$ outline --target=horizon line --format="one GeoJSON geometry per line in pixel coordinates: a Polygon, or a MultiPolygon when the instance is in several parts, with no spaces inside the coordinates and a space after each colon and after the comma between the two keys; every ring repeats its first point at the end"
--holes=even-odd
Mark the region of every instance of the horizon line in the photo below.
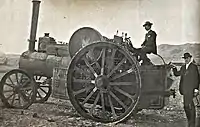
{"type": "MultiPolygon", "coordinates": [[[[187,43],[182,43],[182,44],[168,44],[168,43],[159,44],[157,46],[161,46],[162,45],[180,46],[180,45],[187,45],[187,44],[200,44],[200,42],[187,42],[187,43]]],[[[17,54],[21,54],[21,53],[15,53],[15,52],[1,52],[8,55],[8,54],[15,54],[16,56],[17,54]]],[[[24,50],[24,51],[27,51],[27,50],[24,50]]],[[[22,53],[23,53],[23,52],[22,53]]]]}

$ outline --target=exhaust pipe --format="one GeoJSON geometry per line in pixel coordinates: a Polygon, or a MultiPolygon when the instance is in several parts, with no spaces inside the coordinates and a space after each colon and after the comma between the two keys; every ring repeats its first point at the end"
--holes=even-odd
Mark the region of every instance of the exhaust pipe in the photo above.
{"type": "Polygon", "coordinates": [[[33,2],[32,13],[31,28],[30,34],[29,45],[29,51],[33,52],[35,49],[36,35],[37,31],[37,27],[39,14],[39,9],[41,1],[35,0],[31,1],[33,2]]]}

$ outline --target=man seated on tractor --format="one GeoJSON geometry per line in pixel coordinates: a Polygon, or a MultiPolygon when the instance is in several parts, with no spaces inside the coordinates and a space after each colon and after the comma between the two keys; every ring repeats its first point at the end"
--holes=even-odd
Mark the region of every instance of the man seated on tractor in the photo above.
{"type": "Polygon", "coordinates": [[[139,48],[133,48],[131,45],[132,49],[129,50],[135,53],[141,57],[137,60],[141,61],[141,60],[143,61],[142,65],[147,65],[152,64],[150,60],[147,56],[146,54],[151,54],[149,53],[157,54],[157,50],[156,39],[157,35],[155,31],[151,30],[151,26],[154,24],[148,21],[147,20],[143,26],[147,32],[145,36],[145,39],[141,46],[143,47],[139,48]]]}

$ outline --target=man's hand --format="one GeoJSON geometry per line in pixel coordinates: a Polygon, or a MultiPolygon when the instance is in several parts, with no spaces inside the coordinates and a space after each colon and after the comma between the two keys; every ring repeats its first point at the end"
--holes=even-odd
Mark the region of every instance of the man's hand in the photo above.
{"type": "Polygon", "coordinates": [[[199,95],[199,91],[200,90],[196,89],[194,91],[194,97],[198,96],[199,95]]]}
{"type": "Polygon", "coordinates": [[[176,66],[172,63],[170,61],[169,65],[172,67],[170,68],[176,68],[176,66]]]}

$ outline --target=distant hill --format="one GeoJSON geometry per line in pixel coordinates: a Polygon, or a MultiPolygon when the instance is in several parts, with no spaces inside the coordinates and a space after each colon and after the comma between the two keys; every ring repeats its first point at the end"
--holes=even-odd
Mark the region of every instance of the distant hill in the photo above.
{"type": "Polygon", "coordinates": [[[18,67],[19,57],[20,59],[20,54],[6,54],[7,60],[8,58],[7,65],[9,66],[18,67]]]}
{"type": "MultiPolygon", "coordinates": [[[[196,62],[200,63],[200,43],[188,43],[186,44],[180,45],[176,45],[162,44],[158,46],[158,54],[162,56],[164,59],[166,63],[173,62],[184,62],[182,58],[181,58],[185,52],[188,52],[192,54],[196,62]]],[[[8,59],[8,65],[13,66],[17,66],[20,54],[6,54],[6,55],[8,59]]],[[[162,62],[161,59],[154,55],[149,55],[149,56],[155,64],[156,63],[160,63],[162,62]]]]}
{"type": "Polygon", "coordinates": [[[186,43],[188,44],[178,45],[173,45],[163,44],[158,46],[158,54],[159,54],[165,59],[168,61],[168,60],[175,61],[183,61],[183,59],[181,58],[185,52],[188,52],[192,54],[194,59],[195,59],[195,61],[200,63],[200,43],[196,43],[192,44],[190,43],[186,43]]]}
{"type": "MultiPolygon", "coordinates": [[[[186,43],[188,44],[176,45],[162,44],[158,46],[158,54],[162,56],[164,59],[166,63],[173,62],[184,62],[182,58],[181,58],[185,52],[188,52],[193,55],[194,60],[199,63],[200,63],[200,43],[186,43]]],[[[152,55],[149,55],[150,58],[154,61],[156,62],[154,63],[160,63],[160,62],[159,58],[152,55]]]]}

